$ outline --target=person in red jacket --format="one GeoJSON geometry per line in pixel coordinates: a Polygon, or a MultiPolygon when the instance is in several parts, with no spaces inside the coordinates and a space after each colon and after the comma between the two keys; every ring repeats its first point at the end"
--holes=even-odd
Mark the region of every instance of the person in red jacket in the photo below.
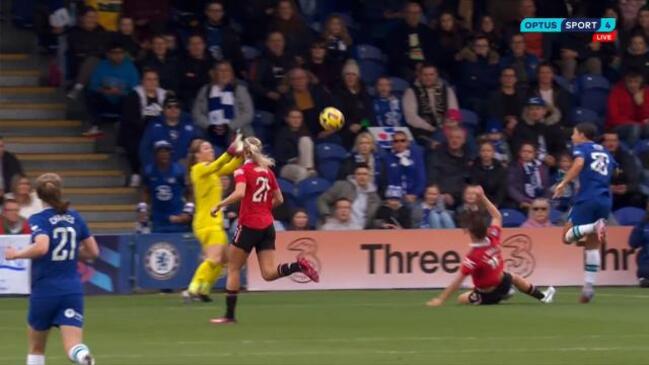
{"type": "Polygon", "coordinates": [[[27,220],[19,216],[20,205],[15,199],[5,199],[2,206],[2,212],[0,216],[0,235],[25,234],[30,234],[30,228],[27,220]]]}
{"type": "Polygon", "coordinates": [[[608,112],[606,126],[606,130],[615,130],[623,141],[630,147],[634,147],[639,139],[649,139],[649,87],[646,87],[644,78],[642,74],[634,70],[626,73],[623,80],[617,83],[612,89],[608,99],[608,112]]]}

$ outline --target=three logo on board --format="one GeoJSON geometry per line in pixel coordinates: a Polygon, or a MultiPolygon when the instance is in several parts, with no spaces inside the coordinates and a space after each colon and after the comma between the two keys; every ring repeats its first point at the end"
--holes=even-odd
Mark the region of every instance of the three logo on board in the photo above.
{"type": "MultiPolygon", "coordinates": [[[[318,246],[317,241],[312,238],[303,237],[305,238],[299,238],[290,243],[287,248],[290,251],[297,252],[296,258],[304,258],[310,262],[318,273],[321,273],[322,267],[321,262],[317,256],[318,246]]],[[[291,280],[297,283],[307,283],[311,281],[307,276],[301,273],[296,273],[290,276],[291,280]]]]}

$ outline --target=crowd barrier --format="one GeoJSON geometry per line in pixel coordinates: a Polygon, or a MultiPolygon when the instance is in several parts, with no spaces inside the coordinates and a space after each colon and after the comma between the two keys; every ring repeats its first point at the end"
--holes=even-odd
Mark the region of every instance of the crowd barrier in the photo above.
{"type": "MultiPolygon", "coordinates": [[[[321,281],[315,284],[299,273],[289,278],[268,282],[262,280],[255,254],[251,255],[244,284],[250,290],[304,290],[359,289],[432,288],[445,287],[458,272],[463,255],[468,251],[468,236],[460,230],[429,230],[371,231],[344,232],[277,232],[277,262],[292,262],[298,257],[306,257],[319,269],[321,281]]],[[[136,289],[180,289],[185,288],[200,260],[200,246],[191,234],[152,234],[148,235],[101,235],[96,237],[101,251],[100,257],[91,264],[80,263],[79,268],[87,294],[127,294],[136,289]]],[[[583,249],[562,243],[560,228],[545,229],[504,229],[502,243],[506,269],[529,279],[537,285],[581,285],[583,281],[583,249]]],[[[630,227],[613,227],[608,230],[608,243],[602,250],[602,265],[597,284],[606,285],[633,285],[637,284],[635,255],[627,245],[630,227]]],[[[29,294],[29,260],[5,261],[3,255],[6,246],[23,247],[29,243],[29,236],[0,236],[0,294],[29,294]]],[[[224,278],[217,283],[217,288],[224,288],[224,278]]]]}

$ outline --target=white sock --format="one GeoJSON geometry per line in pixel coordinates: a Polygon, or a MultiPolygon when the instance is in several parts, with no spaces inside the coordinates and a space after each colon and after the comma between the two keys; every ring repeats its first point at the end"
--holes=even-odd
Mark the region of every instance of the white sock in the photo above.
{"type": "Polygon", "coordinates": [[[595,249],[591,250],[585,250],[585,267],[584,278],[585,284],[591,286],[595,284],[597,273],[600,267],[601,261],[601,255],[599,249],[595,249]]]}
{"type": "Polygon", "coordinates": [[[69,359],[74,363],[77,364],[81,364],[84,359],[90,352],[89,348],[84,344],[80,344],[73,346],[70,350],[68,354],[69,359]]]}
{"type": "Polygon", "coordinates": [[[566,242],[572,242],[577,241],[587,235],[595,232],[595,223],[590,223],[592,224],[587,224],[578,226],[574,226],[567,231],[564,238],[566,242]]]}
{"type": "Polygon", "coordinates": [[[27,356],[27,360],[26,364],[29,365],[45,365],[45,357],[44,355],[40,355],[28,354],[27,356]]]}

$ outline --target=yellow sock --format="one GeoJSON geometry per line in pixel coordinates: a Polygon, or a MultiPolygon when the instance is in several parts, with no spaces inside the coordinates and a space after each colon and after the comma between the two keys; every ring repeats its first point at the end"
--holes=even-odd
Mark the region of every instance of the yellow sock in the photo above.
{"type": "Polygon", "coordinates": [[[199,294],[209,279],[211,274],[214,263],[208,260],[204,260],[197,268],[190,284],[188,290],[191,294],[199,294]]]}
{"type": "Polygon", "coordinates": [[[209,294],[214,285],[216,281],[220,276],[221,272],[223,268],[223,264],[219,263],[214,263],[210,261],[209,262],[211,270],[208,275],[204,284],[203,291],[202,289],[201,294],[209,294]]]}

